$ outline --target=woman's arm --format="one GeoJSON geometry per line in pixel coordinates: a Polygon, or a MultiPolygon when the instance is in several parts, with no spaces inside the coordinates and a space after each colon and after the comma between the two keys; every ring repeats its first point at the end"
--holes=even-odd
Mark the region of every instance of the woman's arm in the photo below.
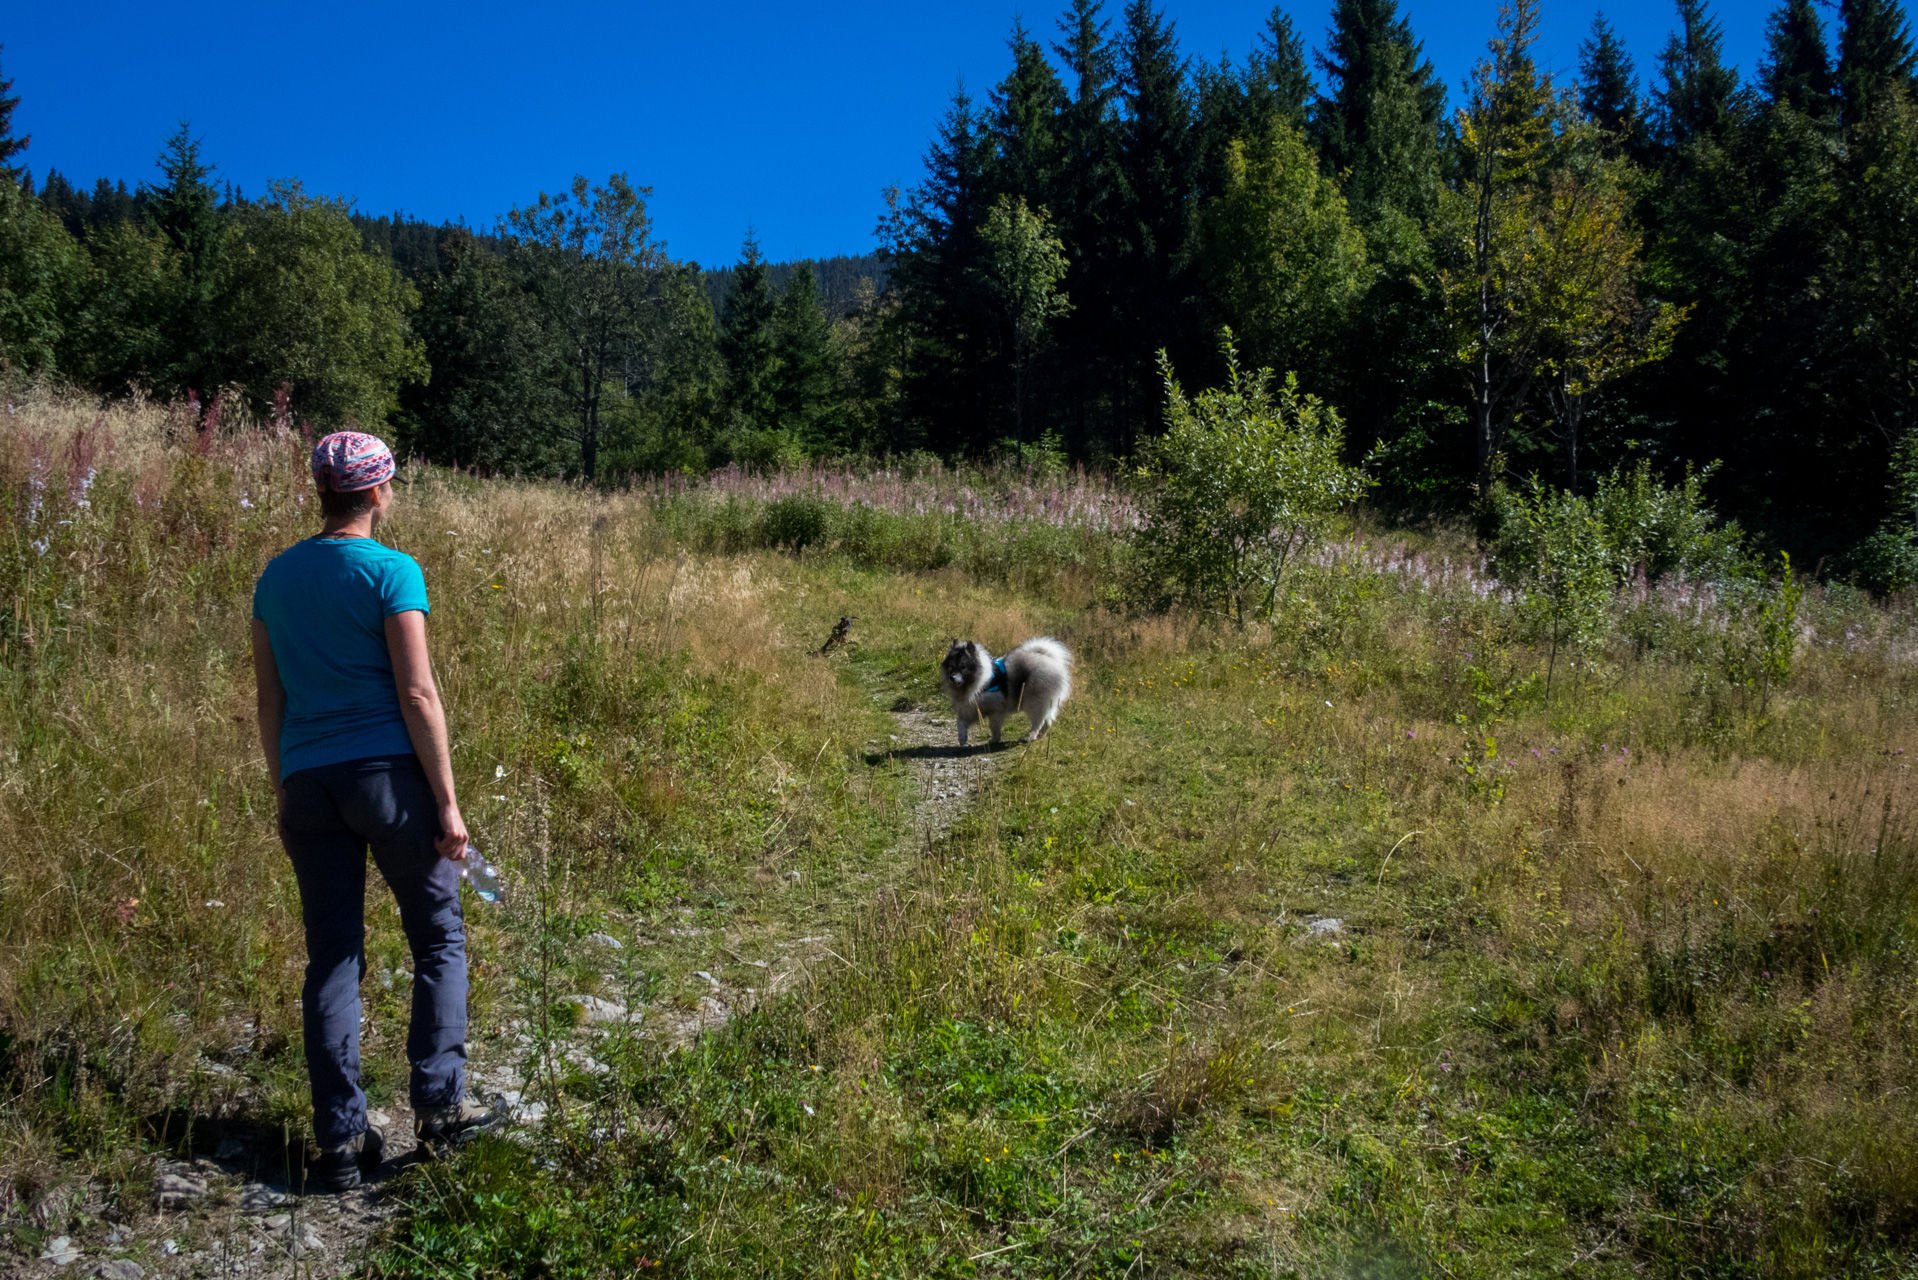
{"type": "Polygon", "coordinates": [[[276,801],[284,805],[284,791],[281,774],[280,749],[287,700],[287,696],[278,671],[266,624],[255,618],[251,624],[252,649],[256,681],[256,707],[261,743],[276,801]]]}
{"type": "Polygon", "coordinates": [[[401,708],[408,732],[438,805],[441,833],[436,846],[443,857],[456,860],[462,857],[469,837],[456,797],[444,711],[432,672],[425,631],[426,617],[421,610],[408,610],[387,616],[384,626],[401,708]]]}

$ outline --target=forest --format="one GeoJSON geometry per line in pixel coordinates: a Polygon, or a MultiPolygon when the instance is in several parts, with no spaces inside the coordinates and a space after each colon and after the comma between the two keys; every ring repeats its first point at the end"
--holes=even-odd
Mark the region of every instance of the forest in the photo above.
{"type": "Polygon", "coordinates": [[[1204,62],[1182,50],[1173,17],[1144,0],[1109,14],[1097,0],[1075,0],[1048,34],[1014,24],[1005,75],[979,99],[959,90],[933,131],[919,184],[877,194],[874,256],[768,264],[748,230],[737,262],[710,269],[670,257],[647,216],[649,190],[622,173],[540,194],[484,229],[367,215],[288,179],[250,197],[225,184],[189,123],[165,140],[152,180],[81,188],[51,169],[37,182],[0,98],[0,354],[10,375],[206,407],[236,395],[314,422],[376,426],[414,455],[480,470],[617,482],[626,476],[930,452],[944,457],[1123,467],[1163,425],[1157,352],[1195,384],[1219,377],[1226,329],[1248,365],[1292,375],[1339,414],[1353,460],[1369,459],[1381,505],[1411,513],[1461,513],[1526,480],[1588,492],[1595,477],[1644,463],[1674,483],[1695,472],[1720,510],[1818,575],[1894,592],[1918,579],[1918,231],[1909,214],[1918,173],[1913,37],[1898,0],[1787,1],[1769,16],[1763,60],[1749,77],[1724,62],[1721,27],[1705,0],[1681,0],[1657,66],[1639,71],[1602,14],[1581,46],[1575,76],[1557,80],[1535,62],[1536,0],[1487,14],[1487,51],[1465,84],[1448,92],[1394,0],[1339,0],[1316,50],[1281,7],[1241,61],[1204,62]]]}

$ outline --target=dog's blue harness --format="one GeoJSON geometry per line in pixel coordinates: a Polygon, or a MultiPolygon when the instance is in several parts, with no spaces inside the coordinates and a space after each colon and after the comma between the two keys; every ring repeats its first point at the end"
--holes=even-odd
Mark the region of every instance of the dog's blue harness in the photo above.
{"type": "Polygon", "coordinates": [[[993,677],[982,692],[989,693],[996,692],[1005,693],[1007,682],[1007,673],[1004,658],[993,659],[993,677]]]}

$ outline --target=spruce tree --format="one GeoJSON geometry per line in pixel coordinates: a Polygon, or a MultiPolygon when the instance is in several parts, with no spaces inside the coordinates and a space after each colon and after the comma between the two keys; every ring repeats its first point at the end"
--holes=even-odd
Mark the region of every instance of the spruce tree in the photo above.
{"type": "Polygon", "coordinates": [[[1060,323],[1056,335],[1059,374],[1053,387],[1065,406],[1064,426],[1069,439],[1081,450],[1107,453],[1122,433],[1116,423],[1118,371],[1112,356],[1123,328],[1116,290],[1116,265],[1121,252],[1116,225],[1123,183],[1119,177],[1116,69],[1099,0],[1073,0],[1058,24],[1062,38],[1053,45],[1071,95],[1059,119],[1061,162],[1051,206],[1069,260],[1064,289],[1076,306],[1060,323]]]}
{"type": "Polygon", "coordinates": [[[1258,39],[1247,70],[1248,92],[1255,98],[1255,114],[1277,116],[1296,128],[1304,125],[1313,90],[1303,42],[1290,18],[1281,7],[1274,6],[1258,39]]]}
{"type": "Polygon", "coordinates": [[[1012,72],[991,92],[992,118],[989,126],[995,155],[991,182],[996,191],[1022,196],[1034,204],[1050,199],[1060,160],[1059,116],[1067,104],[1066,90],[1038,43],[1033,40],[1021,22],[1016,22],[1009,43],[1014,63],[1012,72]]]}
{"type": "Polygon", "coordinates": [[[1634,62],[1602,12],[1595,15],[1590,36],[1579,47],[1578,103],[1585,116],[1608,136],[1607,146],[1613,154],[1637,155],[1642,149],[1644,122],[1634,62]]]}
{"type": "Polygon", "coordinates": [[[1123,327],[1119,334],[1122,375],[1117,388],[1123,447],[1128,447],[1133,433],[1157,416],[1147,409],[1144,389],[1152,375],[1152,352],[1163,347],[1184,350],[1186,311],[1181,278],[1193,224],[1192,195],[1195,173],[1192,97],[1172,22],[1148,0],[1132,0],[1126,7],[1119,45],[1120,87],[1125,110],[1119,133],[1119,168],[1124,184],[1118,230],[1124,256],[1118,283],[1123,327]]]}
{"type": "Polygon", "coordinates": [[[1854,127],[1863,122],[1888,93],[1910,90],[1915,60],[1909,24],[1898,0],[1839,0],[1839,58],[1837,78],[1845,123],[1854,127]]]}
{"type": "Polygon", "coordinates": [[[1766,55],[1758,77],[1769,100],[1818,121],[1828,120],[1833,113],[1835,84],[1823,25],[1812,0],[1789,0],[1768,18],[1766,55]]]}
{"type": "Polygon", "coordinates": [[[994,439],[990,419],[997,406],[977,373],[990,358],[990,313],[975,284],[980,249],[977,234],[991,200],[992,140],[963,85],[956,92],[926,157],[927,177],[902,204],[894,193],[891,210],[879,227],[892,285],[899,295],[901,327],[908,338],[903,360],[902,393],[905,418],[947,450],[980,449],[994,439]]]}
{"type": "MultiPolygon", "coordinates": [[[[31,140],[31,134],[15,138],[12,133],[12,116],[20,101],[19,95],[7,96],[13,85],[13,81],[0,76],[0,178],[17,182],[22,175],[22,168],[13,164],[13,158],[28,148],[31,140]]],[[[4,45],[0,45],[0,53],[4,53],[4,45]]]]}
{"type": "Polygon", "coordinates": [[[775,302],[767,277],[767,268],[755,235],[749,229],[743,245],[741,259],[733,273],[733,292],[727,301],[721,331],[720,347],[726,368],[724,403],[736,431],[769,430],[774,424],[773,383],[776,363],[774,329],[775,302]]]}
{"type": "Polygon", "coordinates": [[[771,392],[779,427],[797,438],[815,456],[833,453],[843,445],[835,402],[838,379],[831,327],[821,306],[814,270],[809,262],[797,263],[775,305],[772,325],[774,364],[771,392]]]}
{"type": "Polygon", "coordinates": [[[1659,59],[1663,82],[1655,92],[1659,141],[1668,149],[1679,149],[1695,139],[1723,140],[1733,124],[1734,98],[1737,88],[1737,73],[1722,62],[1723,33],[1720,23],[1708,12],[1704,0],[1678,0],[1681,28],[1671,36],[1659,59]]]}
{"type": "MultiPolygon", "coordinates": [[[[201,141],[192,135],[189,123],[183,119],[165,141],[156,165],[165,181],[158,185],[142,185],[138,198],[151,228],[163,236],[180,261],[180,292],[171,329],[175,346],[169,366],[162,380],[176,387],[203,391],[232,364],[217,348],[221,343],[212,314],[214,296],[219,284],[227,226],[209,178],[214,167],[201,160],[201,141]]],[[[244,335],[230,334],[235,341],[244,341],[244,335]]]]}
{"type": "Polygon", "coordinates": [[[1386,208],[1396,209],[1420,220],[1430,215],[1436,201],[1439,160],[1439,132],[1446,92],[1406,20],[1398,15],[1396,0],[1336,0],[1325,51],[1318,59],[1327,89],[1314,105],[1312,134],[1328,172],[1343,176],[1348,200],[1362,223],[1373,223],[1386,208]]]}

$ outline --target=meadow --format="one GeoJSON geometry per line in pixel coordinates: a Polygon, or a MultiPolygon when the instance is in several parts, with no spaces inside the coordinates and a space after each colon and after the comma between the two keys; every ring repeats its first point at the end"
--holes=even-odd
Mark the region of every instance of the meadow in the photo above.
{"type": "MultiPolygon", "coordinates": [[[[522,1127],[389,1184],[406,1207],[351,1264],[372,1276],[1918,1276],[1918,787],[1918,619],[1837,584],[1807,589],[1788,678],[1760,691],[1727,675],[1721,605],[1702,585],[1621,594],[1608,646],[1561,668],[1548,697],[1508,595],[1461,530],[1353,522],[1294,574],[1269,625],[1123,608],[1128,498],[1099,477],[952,471],[921,465],[594,490],[406,467],[387,541],[421,560],[467,816],[508,879],[504,903],[472,903],[475,1058],[513,1076],[522,1127]],[[893,746],[902,718],[935,705],[934,665],[954,634],[1002,649],[1036,632],[1060,636],[1079,656],[1078,690],[1047,742],[1007,749],[951,830],[918,839],[923,758],[893,746]],[[815,652],[845,614],[853,643],[815,652]]],[[[7,622],[0,630],[0,1260],[26,1269],[54,1231],[87,1241],[149,1214],[156,1159],[193,1145],[192,1118],[228,1114],[296,1137],[306,1120],[298,1009],[298,905],[254,731],[247,626],[252,581],[270,555],[317,526],[297,430],[18,389],[0,426],[7,622]]],[[[404,1089],[405,947],[373,877],[366,1063],[376,1103],[404,1089]]],[[[163,1274],[197,1274],[185,1260],[135,1255],[163,1274]]]]}

